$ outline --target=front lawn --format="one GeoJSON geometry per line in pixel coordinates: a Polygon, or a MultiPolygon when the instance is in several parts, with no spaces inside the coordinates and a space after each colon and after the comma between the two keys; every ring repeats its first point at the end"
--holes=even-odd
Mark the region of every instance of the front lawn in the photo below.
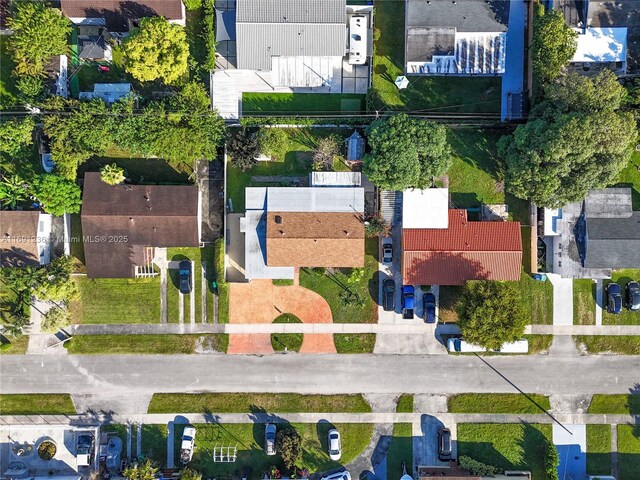
{"type": "Polygon", "coordinates": [[[586,429],[587,462],[586,473],[592,475],[611,475],[611,425],[591,425],[587,424],[586,429]]]}
{"type": "Polygon", "coordinates": [[[160,323],[160,280],[159,276],[151,278],[127,279],[92,279],[83,276],[74,278],[80,293],[80,299],[70,303],[70,310],[73,324],[125,324],[148,323],[160,323]]]}
{"type": "MultiPolygon", "coordinates": [[[[153,424],[143,424],[141,429],[142,439],[142,458],[149,458],[157,464],[162,466],[166,465],[167,457],[167,438],[168,432],[167,425],[153,424]]],[[[179,449],[180,443],[174,444],[174,449],[179,449]]],[[[173,428],[175,428],[181,431],[178,425],[173,428]]]]}
{"type": "Polygon", "coordinates": [[[29,341],[29,338],[26,334],[16,339],[12,337],[8,338],[0,334],[0,355],[7,354],[25,354],[27,350],[29,341]]]}
{"type": "Polygon", "coordinates": [[[574,340],[579,347],[583,346],[587,353],[595,354],[600,353],[615,353],[629,355],[640,355],[640,336],[617,336],[593,335],[591,336],[573,336],[574,340]]]}
{"type": "Polygon", "coordinates": [[[0,415],[29,415],[33,414],[46,415],[75,415],[77,412],[69,394],[0,394],[0,415]]]}
{"type": "Polygon", "coordinates": [[[365,264],[364,271],[359,280],[354,283],[349,283],[349,277],[352,269],[312,269],[304,268],[300,269],[300,286],[307,288],[319,294],[328,302],[331,309],[334,323],[377,323],[378,267],[378,238],[365,239],[365,264]],[[352,302],[347,304],[341,296],[345,290],[345,285],[362,299],[362,304],[352,302]]]}
{"type": "MultiPolygon", "coordinates": [[[[602,321],[603,325],[640,325],[640,311],[632,312],[623,306],[622,312],[619,314],[611,314],[604,307],[602,321]]],[[[603,289],[609,282],[616,282],[621,286],[624,299],[624,290],[627,283],[631,281],[635,281],[640,282],[640,269],[626,269],[613,271],[611,281],[605,279],[603,289]]],[[[606,298],[604,290],[602,295],[606,298]]]]}
{"type": "Polygon", "coordinates": [[[151,402],[148,409],[148,413],[199,413],[203,412],[220,413],[247,413],[256,412],[297,413],[301,412],[324,413],[338,412],[347,413],[366,413],[371,412],[371,408],[362,395],[358,394],[350,395],[311,395],[288,393],[240,393],[164,394],[157,393],[153,395],[151,402]]]}
{"type": "Polygon", "coordinates": [[[536,414],[550,410],[550,404],[547,396],[539,394],[527,394],[526,396],[522,394],[480,394],[468,393],[455,395],[448,398],[448,412],[453,413],[505,413],[528,414],[536,414]]]}
{"type": "Polygon", "coordinates": [[[338,354],[366,354],[373,353],[376,340],[376,334],[334,334],[333,336],[336,349],[338,354]]]}
{"type": "Polygon", "coordinates": [[[12,76],[12,72],[15,66],[8,50],[8,40],[9,36],[5,35],[0,35],[0,110],[8,110],[19,107],[20,103],[15,83],[15,77],[12,76]]]}
{"type": "Polygon", "coordinates": [[[591,414],[623,414],[640,415],[640,392],[633,394],[597,394],[593,395],[588,411],[591,414]]]}
{"type": "Polygon", "coordinates": [[[228,344],[228,336],[224,334],[167,334],[163,335],[157,334],[134,334],[130,335],[76,335],[64,345],[69,354],[184,354],[226,352],[228,344]]]}
{"type": "Polygon", "coordinates": [[[484,463],[495,466],[502,470],[527,470],[532,472],[532,480],[545,480],[544,467],[545,447],[548,442],[552,442],[552,425],[528,424],[522,424],[458,424],[457,429],[458,456],[467,456],[484,463]]]}
{"type": "Polygon", "coordinates": [[[596,288],[596,283],[590,279],[573,279],[573,304],[574,324],[579,325],[595,325],[595,316],[596,304],[595,300],[596,288]]]}
{"type": "Polygon", "coordinates": [[[406,467],[408,474],[413,476],[413,445],[412,424],[408,423],[394,423],[393,433],[387,454],[387,480],[396,480],[403,476],[403,463],[406,467]]]}
{"type": "Polygon", "coordinates": [[[365,95],[353,94],[340,94],[330,93],[324,94],[310,93],[242,93],[242,114],[247,117],[254,114],[285,115],[294,115],[299,113],[310,114],[326,114],[359,113],[365,110],[365,95]]]}
{"type": "Polygon", "coordinates": [[[618,480],[637,480],[640,469],[640,428],[636,425],[617,425],[618,439],[618,469],[619,475],[618,480]]]}
{"type": "Polygon", "coordinates": [[[501,105],[501,77],[457,77],[453,76],[443,77],[409,76],[409,86],[401,91],[393,84],[397,76],[404,75],[405,15],[405,3],[380,0],[374,0],[376,32],[380,36],[375,42],[375,50],[373,74],[373,89],[377,97],[375,108],[380,109],[430,112],[499,113],[501,105]]]}

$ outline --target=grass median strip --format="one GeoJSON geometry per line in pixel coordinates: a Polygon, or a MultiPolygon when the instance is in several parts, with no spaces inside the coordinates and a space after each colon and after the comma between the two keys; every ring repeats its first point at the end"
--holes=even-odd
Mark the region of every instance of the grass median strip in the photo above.
{"type": "Polygon", "coordinates": [[[0,415],[32,415],[30,414],[50,415],[58,414],[63,415],[73,415],[77,413],[75,407],[69,394],[0,394],[0,415]]]}
{"type": "Polygon", "coordinates": [[[25,354],[27,350],[28,346],[29,338],[26,334],[18,338],[5,339],[7,337],[0,337],[0,355],[5,354],[25,354]]]}
{"type": "Polygon", "coordinates": [[[414,394],[402,394],[399,398],[397,403],[396,412],[399,413],[414,413],[414,394]]]}
{"type": "Polygon", "coordinates": [[[640,335],[632,336],[620,336],[592,335],[590,336],[574,336],[574,340],[579,347],[582,346],[589,353],[595,354],[600,353],[614,353],[630,355],[640,355],[640,335]]]}
{"type": "Polygon", "coordinates": [[[611,475],[611,425],[586,425],[587,441],[587,473],[591,475],[611,475]]]}
{"type": "Polygon", "coordinates": [[[148,409],[148,413],[199,413],[203,412],[220,413],[239,413],[262,412],[289,413],[301,413],[305,412],[322,413],[338,412],[345,413],[366,413],[371,412],[371,408],[362,395],[309,395],[290,393],[206,393],[200,394],[160,393],[154,394],[148,409]]]}
{"type": "Polygon", "coordinates": [[[454,395],[448,399],[448,411],[451,413],[503,413],[526,414],[537,414],[542,413],[541,406],[545,411],[550,409],[550,404],[549,400],[546,396],[538,394],[470,394],[454,395]]]}
{"type": "Polygon", "coordinates": [[[69,341],[65,343],[68,353],[73,354],[182,354],[226,352],[228,344],[228,335],[224,334],[137,334],[133,335],[76,335],[69,341]]]}
{"type": "Polygon", "coordinates": [[[358,354],[373,353],[376,339],[376,334],[334,334],[334,341],[336,348],[338,354],[358,354]]]}
{"type": "Polygon", "coordinates": [[[591,414],[623,414],[640,415],[640,392],[635,394],[597,394],[593,395],[588,411],[591,414]]]}

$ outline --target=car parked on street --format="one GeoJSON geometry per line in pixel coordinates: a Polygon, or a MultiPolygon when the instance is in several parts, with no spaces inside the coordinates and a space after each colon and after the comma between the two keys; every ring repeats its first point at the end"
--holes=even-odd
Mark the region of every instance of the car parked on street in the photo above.
{"type": "Polygon", "coordinates": [[[625,287],[626,307],[632,311],[640,311],[640,284],[635,281],[631,281],[626,284],[625,287]]]}
{"type": "Polygon", "coordinates": [[[179,264],[179,292],[185,295],[191,293],[192,287],[192,277],[191,273],[192,265],[190,261],[186,260],[182,260],[179,264]]]}
{"type": "Polygon", "coordinates": [[[449,429],[445,428],[439,428],[437,437],[438,447],[438,457],[440,461],[447,461],[451,460],[452,454],[451,437],[451,433],[449,429]]]}
{"type": "Polygon", "coordinates": [[[383,309],[386,311],[395,311],[395,299],[396,295],[395,286],[395,280],[387,278],[383,282],[383,309]]]}
{"type": "Polygon", "coordinates": [[[607,303],[607,312],[614,314],[620,314],[622,310],[622,291],[620,285],[614,282],[610,282],[606,287],[607,303]]]}
{"type": "Polygon", "coordinates": [[[331,429],[328,433],[328,442],[329,456],[332,461],[338,461],[341,457],[341,439],[340,434],[337,429],[331,429]]]}
{"type": "Polygon", "coordinates": [[[391,264],[393,260],[393,245],[390,243],[387,243],[383,244],[383,263],[386,264],[391,264]]]}
{"type": "Polygon", "coordinates": [[[265,426],[265,451],[266,455],[271,456],[276,455],[276,433],[277,429],[276,425],[268,422],[265,426]]]}
{"type": "Polygon", "coordinates": [[[423,303],[423,318],[426,323],[436,323],[436,299],[434,294],[430,292],[426,292],[422,297],[423,303]]]}

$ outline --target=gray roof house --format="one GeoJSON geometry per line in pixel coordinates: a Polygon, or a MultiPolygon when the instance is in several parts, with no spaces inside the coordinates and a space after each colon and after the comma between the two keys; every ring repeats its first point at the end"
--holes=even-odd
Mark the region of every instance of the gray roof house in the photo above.
{"type": "Polygon", "coordinates": [[[407,74],[426,75],[444,75],[448,74],[467,75],[499,75],[505,72],[506,42],[506,33],[508,28],[509,2],[502,0],[406,0],[405,17],[405,68],[407,74]]]}
{"type": "Polygon", "coordinates": [[[553,271],[566,278],[610,278],[612,270],[626,268],[637,268],[640,263],[640,211],[632,211],[631,188],[608,188],[603,190],[592,190],[583,202],[570,204],[562,208],[560,216],[555,218],[557,235],[553,239],[553,271]]]}

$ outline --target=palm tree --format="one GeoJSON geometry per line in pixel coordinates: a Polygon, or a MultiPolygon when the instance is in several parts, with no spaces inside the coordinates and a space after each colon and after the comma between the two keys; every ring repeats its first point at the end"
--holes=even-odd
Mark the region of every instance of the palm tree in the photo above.
{"type": "Polygon", "coordinates": [[[109,185],[116,185],[120,184],[125,181],[125,177],[123,168],[119,167],[114,163],[112,164],[108,164],[101,168],[100,173],[101,180],[109,185]]]}
{"type": "Polygon", "coordinates": [[[12,321],[4,327],[4,333],[9,335],[16,339],[21,337],[24,333],[24,329],[31,324],[29,317],[28,317],[22,313],[18,313],[11,316],[12,321]]]}
{"type": "Polygon", "coordinates": [[[0,184],[0,203],[7,205],[11,209],[15,209],[18,203],[28,199],[28,185],[19,175],[7,176],[3,175],[0,184]]]}

